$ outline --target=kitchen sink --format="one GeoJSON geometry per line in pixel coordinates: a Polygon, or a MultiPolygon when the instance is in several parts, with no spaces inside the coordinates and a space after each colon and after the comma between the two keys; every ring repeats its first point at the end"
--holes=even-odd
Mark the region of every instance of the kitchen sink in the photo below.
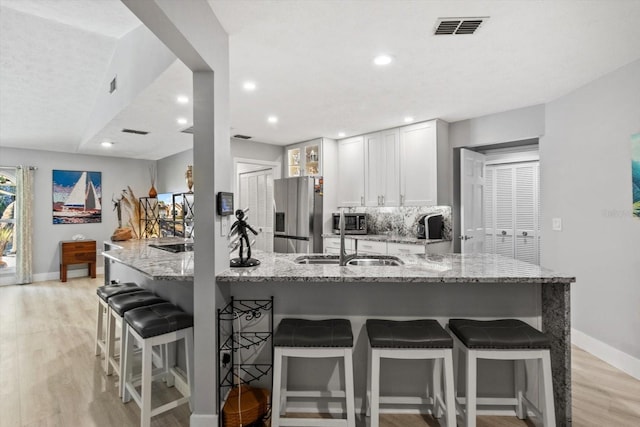
{"type": "MultiPolygon", "coordinates": [[[[382,256],[368,255],[366,256],[356,256],[355,258],[351,258],[346,264],[349,266],[396,266],[403,265],[405,262],[394,256],[382,256]]],[[[333,265],[339,265],[339,256],[335,255],[303,255],[295,259],[296,264],[310,264],[333,265]]]]}
{"type": "Polygon", "coordinates": [[[332,265],[330,264],[339,265],[339,256],[335,255],[336,256],[330,255],[305,255],[295,259],[296,264],[321,264],[328,265],[326,264],[332,265]]]}
{"type": "Polygon", "coordinates": [[[402,265],[405,263],[398,258],[393,256],[359,256],[352,259],[347,262],[347,265],[352,266],[397,266],[402,265]]]}

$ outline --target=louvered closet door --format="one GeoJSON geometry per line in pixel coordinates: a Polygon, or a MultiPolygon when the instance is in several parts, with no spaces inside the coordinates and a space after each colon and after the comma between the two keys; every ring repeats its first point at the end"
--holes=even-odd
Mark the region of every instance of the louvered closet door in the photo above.
{"type": "Polygon", "coordinates": [[[495,209],[494,213],[495,217],[495,253],[509,257],[514,257],[514,218],[513,195],[514,188],[513,181],[513,168],[510,166],[495,167],[495,209]]]}
{"type": "Polygon", "coordinates": [[[525,164],[519,164],[514,167],[514,206],[515,210],[514,214],[515,224],[515,258],[520,260],[537,264],[539,263],[538,240],[538,170],[538,163],[527,163],[525,164]]]}
{"type": "Polygon", "coordinates": [[[539,264],[540,254],[539,238],[540,234],[539,215],[540,204],[539,199],[539,167],[538,162],[525,162],[516,164],[498,165],[487,165],[486,170],[485,226],[487,231],[486,240],[486,252],[495,253],[528,262],[539,264]]]}
{"type": "Polygon", "coordinates": [[[495,171],[493,167],[486,167],[485,172],[485,199],[484,204],[485,210],[484,214],[485,224],[485,252],[490,253],[495,253],[496,236],[495,225],[495,185],[494,181],[495,171]]]}

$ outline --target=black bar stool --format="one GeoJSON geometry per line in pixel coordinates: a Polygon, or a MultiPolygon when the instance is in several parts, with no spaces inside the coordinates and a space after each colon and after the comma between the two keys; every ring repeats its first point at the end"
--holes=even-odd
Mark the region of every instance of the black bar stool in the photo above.
{"type": "Polygon", "coordinates": [[[345,319],[311,320],[291,318],[285,318],[280,323],[274,335],[274,371],[272,405],[272,427],[289,426],[315,426],[319,427],[334,426],[355,427],[355,412],[352,353],[353,349],[353,335],[350,322],[345,319]],[[312,358],[342,358],[344,363],[344,376],[345,390],[324,392],[320,391],[287,391],[287,357],[312,358]],[[285,412],[288,397],[298,397],[318,399],[323,398],[345,398],[345,419],[280,418],[285,412]]]}
{"type": "Polygon", "coordinates": [[[141,427],[149,427],[151,418],[190,401],[193,383],[192,379],[193,373],[192,363],[193,351],[193,317],[170,303],[162,303],[129,310],[123,315],[126,323],[124,358],[124,385],[123,402],[128,402],[132,397],[141,409],[141,427]],[[185,340],[186,379],[187,390],[182,397],[152,409],[151,404],[152,381],[156,378],[165,378],[170,374],[179,375],[166,361],[166,354],[163,362],[162,371],[159,375],[153,375],[152,352],[153,346],[163,346],[180,340],[185,340]],[[133,376],[134,341],[142,348],[142,372],[139,378],[133,376]],[[141,384],[141,392],[137,393],[136,386],[141,384]]]}
{"type": "Polygon", "coordinates": [[[453,361],[453,339],[436,320],[428,319],[405,321],[398,321],[375,319],[367,319],[366,328],[369,339],[367,389],[367,416],[370,416],[370,427],[379,427],[379,407],[381,403],[408,404],[413,405],[417,404],[430,405],[432,413],[435,418],[440,418],[444,409],[446,413],[446,426],[451,427],[456,427],[456,418],[453,361]],[[432,385],[431,396],[419,397],[404,396],[400,397],[380,396],[380,362],[382,358],[393,359],[433,359],[432,385]],[[442,366],[444,362],[444,394],[441,386],[442,366]]]}
{"type": "MultiPolygon", "coordinates": [[[[505,319],[489,321],[481,321],[465,319],[450,319],[449,328],[453,334],[455,348],[466,354],[466,403],[461,409],[467,427],[476,427],[476,405],[514,405],[518,419],[526,419],[528,408],[542,419],[545,427],[555,427],[555,415],[550,356],[550,342],[545,334],[522,321],[517,319],[505,319]],[[511,360],[515,361],[515,398],[477,398],[477,359],[511,360]],[[524,360],[537,359],[541,365],[541,381],[543,396],[543,410],[538,409],[524,394],[525,387],[524,360]]],[[[456,365],[456,378],[459,373],[456,365]]]]}
{"type": "MultiPolygon", "coordinates": [[[[104,351],[106,355],[106,346],[107,328],[106,319],[109,312],[108,299],[114,296],[134,292],[138,292],[144,290],[134,283],[131,282],[127,283],[120,283],[101,286],[96,289],[96,293],[98,297],[96,327],[96,342],[95,355],[98,356],[104,351]]],[[[107,357],[105,355],[105,361],[103,367],[106,373],[108,365],[107,357]]]]}
{"type": "Polygon", "coordinates": [[[106,356],[108,359],[106,374],[110,376],[114,369],[120,378],[119,393],[120,398],[124,390],[123,372],[124,358],[123,359],[124,340],[126,329],[126,324],[123,320],[124,313],[132,309],[155,304],[167,302],[150,291],[142,291],[117,295],[109,298],[108,303],[110,309],[108,315],[106,346],[106,356]],[[115,346],[116,348],[116,330],[120,329],[120,335],[118,357],[116,357],[115,346]]]}

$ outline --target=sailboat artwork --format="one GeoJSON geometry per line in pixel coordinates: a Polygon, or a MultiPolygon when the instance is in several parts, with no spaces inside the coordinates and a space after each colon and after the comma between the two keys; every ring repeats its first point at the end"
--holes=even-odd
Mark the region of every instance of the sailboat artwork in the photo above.
{"type": "Polygon", "coordinates": [[[100,223],[102,209],[101,200],[102,196],[101,177],[101,172],[53,170],[53,224],[69,224],[92,223],[100,223]]]}

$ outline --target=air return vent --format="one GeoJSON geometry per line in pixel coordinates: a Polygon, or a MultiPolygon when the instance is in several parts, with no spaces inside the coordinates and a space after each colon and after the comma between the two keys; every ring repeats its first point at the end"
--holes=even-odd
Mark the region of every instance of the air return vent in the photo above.
{"type": "Polygon", "coordinates": [[[183,133],[192,134],[194,133],[194,129],[193,126],[189,126],[191,127],[186,128],[181,131],[183,133]]]}
{"type": "Polygon", "coordinates": [[[124,128],[126,129],[122,129],[123,134],[124,133],[128,133],[142,135],[146,135],[150,132],[146,131],[143,131],[131,129],[124,128]]]}
{"type": "Polygon", "coordinates": [[[487,17],[479,17],[475,18],[439,18],[436,24],[434,35],[445,35],[474,34],[479,27],[489,18],[487,17]]]}
{"type": "Polygon", "coordinates": [[[250,136],[239,134],[235,134],[237,135],[233,135],[234,138],[243,139],[247,140],[253,138],[250,136]]]}

